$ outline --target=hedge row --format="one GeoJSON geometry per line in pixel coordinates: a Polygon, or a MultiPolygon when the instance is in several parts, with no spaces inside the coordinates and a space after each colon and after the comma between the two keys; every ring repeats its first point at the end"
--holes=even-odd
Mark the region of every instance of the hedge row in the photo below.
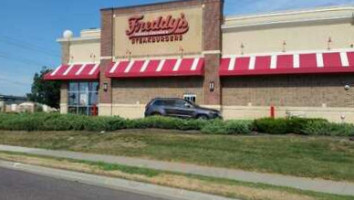
{"type": "Polygon", "coordinates": [[[77,115],[71,115],[49,114],[42,113],[30,114],[25,113],[21,114],[0,114],[0,130],[17,130],[34,131],[38,130],[47,131],[66,131],[73,130],[78,131],[82,130],[93,131],[112,131],[124,129],[139,129],[154,128],[163,129],[186,130],[196,130],[205,133],[232,134],[246,134],[251,132],[253,127],[253,121],[226,121],[224,122],[220,120],[211,121],[199,120],[187,120],[175,118],[157,117],[153,117],[131,120],[118,117],[92,117],[77,115]]]}
{"type": "Polygon", "coordinates": [[[25,113],[21,114],[0,114],[0,130],[17,130],[34,131],[38,130],[47,131],[66,131],[73,130],[78,131],[82,130],[93,131],[112,131],[124,129],[139,129],[154,128],[163,129],[186,130],[193,130],[200,131],[207,134],[248,134],[254,131],[262,133],[277,134],[288,134],[290,133],[306,135],[353,136],[354,136],[354,125],[350,124],[341,124],[331,123],[323,119],[305,119],[301,118],[281,119],[276,119],[266,118],[253,121],[249,120],[230,120],[226,121],[216,120],[212,121],[198,120],[187,120],[175,118],[153,117],[133,120],[125,119],[118,117],[93,117],[74,115],[47,114],[43,113],[28,114],[25,113]]]}
{"type": "Polygon", "coordinates": [[[254,121],[254,130],[261,133],[276,134],[289,134],[289,133],[305,135],[312,135],[335,136],[354,136],[354,124],[340,123],[342,124],[328,122],[327,120],[323,119],[294,118],[287,119],[283,118],[274,119],[270,118],[259,119],[254,121]]]}

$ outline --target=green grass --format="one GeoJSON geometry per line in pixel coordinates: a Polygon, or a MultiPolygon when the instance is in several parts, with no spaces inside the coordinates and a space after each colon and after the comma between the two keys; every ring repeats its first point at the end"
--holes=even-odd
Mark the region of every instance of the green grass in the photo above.
{"type": "Polygon", "coordinates": [[[94,132],[20,132],[0,131],[0,144],[5,144],[41,148],[66,150],[95,153],[146,158],[169,161],[193,163],[208,166],[242,169],[250,171],[267,172],[306,177],[314,177],[335,180],[341,180],[354,181],[354,143],[345,138],[286,136],[236,136],[214,135],[203,135],[196,132],[185,132],[179,131],[146,129],[148,130],[124,130],[112,133],[99,134],[94,132]]]}
{"type": "Polygon", "coordinates": [[[115,164],[106,163],[102,162],[95,162],[85,161],[81,161],[79,162],[84,163],[96,166],[103,170],[108,171],[115,171],[117,170],[126,173],[131,174],[144,175],[148,177],[153,177],[159,175],[160,173],[159,171],[145,168],[133,167],[115,164]]]}
{"type": "MultiPolygon", "coordinates": [[[[26,156],[27,157],[48,159],[47,160],[48,163],[52,160],[65,161],[72,163],[81,163],[92,166],[97,167],[105,171],[119,171],[130,174],[135,175],[143,175],[149,178],[164,174],[173,175],[183,176],[192,180],[194,179],[211,183],[219,184],[220,186],[224,185],[233,186],[242,186],[250,188],[288,192],[286,193],[293,194],[304,195],[312,197],[319,200],[352,200],[354,197],[350,196],[338,195],[310,191],[306,191],[287,187],[275,186],[266,184],[258,183],[254,183],[232,180],[211,177],[207,177],[199,175],[194,175],[157,170],[139,167],[134,167],[116,164],[112,164],[101,162],[96,162],[80,160],[70,159],[57,158],[48,156],[42,156],[34,155],[23,153],[16,153],[12,152],[0,151],[0,153],[4,153],[10,155],[26,156]]],[[[229,195],[229,197],[236,198],[241,198],[236,195],[229,195]]]]}

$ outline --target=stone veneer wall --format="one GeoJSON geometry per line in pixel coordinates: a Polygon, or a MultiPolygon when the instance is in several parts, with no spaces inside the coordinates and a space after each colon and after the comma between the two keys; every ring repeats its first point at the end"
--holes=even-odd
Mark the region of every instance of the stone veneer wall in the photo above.
{"type": "Polygon", "coordinates": [[[171,78],[160,78],[124,79],[114,79],[112,85],[112,90],[113,98],[112,105],[108,106],[108,104],[104,110],[112,109],[112,114],[106,113],[101,112],[106,115],[118,115],[122,117],[129,118],[140,118],[144,117],[145,105],[152,99],[156,97],[170,97],[183,98],[183,94],[193,94],[197,95],[196,100],[198,104],[203,104],[204,99],[203,88],[203,77],[175,77],[171,78]]]}
{"type": "Polygon", "coordinates": [[[344,86],[351,83],[354,79],[354,75],[287,75],[285,76],[265,76],[243,77],[222,78],[222,105],[227,106],[231,106],[235,105],[240,106],[268,106],[272,105],[277,106],[306,107],[354,107],[354,89],[346,90],[345,91],[344,86]]]}
{"type": "Polygon", "coordinates": [[[194,94],[198,97],[196,98],[198,104],[203,104],[203,91],[202,87],[203,83],[203,77],[175,77],[173,78],[160,78],[156,79],[152,78],[134,79],[117,79],[113,80],[113,104],[143,104],[144,106],[152,99],[156,97],[168,97],[183,98],[183,94],[194,94]]]}
{"type": "Polygon", "coordinates": [[[328,119],[331,121],[342,122],[340,121],[354,122],[354,89],[345,90],[344,85],[353,83],[354,75],[343,74],[331,75],[293,75],[271,76],[262,76],[226,77],[222,78],[222,109],[225,118],[230,119],[251,119],[263,117],[268,117],[270,114],[270,105],[276,106],[276,117],[292,116],[311,117],[319,117],[328,119]]]}

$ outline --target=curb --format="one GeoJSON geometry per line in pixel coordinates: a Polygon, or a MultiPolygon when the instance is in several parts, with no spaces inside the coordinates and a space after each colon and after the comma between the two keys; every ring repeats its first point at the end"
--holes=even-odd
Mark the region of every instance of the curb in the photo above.
{"type": "Polygon", "coordinates": [[[256,183],[260,183],[278,186],[287,187],[308,191],[312,191],[331,194],[354,196],[354,183],[345,181],[340,182],[313,178],[297,177],[287,175],[273,174],[267,173],[251,172],[235,169],[216,168],[212,167],[200,166],[194,164],[180,163],[175,163],[163,161],[150,160],[144,159],[118,156],[94,154],[57,150],[52,150],[4,145],[0,145],[0,151],[26,153],[31,155],[48,156],[59,158],[65,158],[98,162],[103,162],[115,164],[159,170],[199,175],[210,177],[221,178],[240,181],[256,183]]]}
{"type": "Polygon", "coordinates": [[[39,175],[51,177],[64,180],[73,181],[81,183],[95,186],[102,187],[134,193],[157,198],[163,198],[171,200],[236,200],[233,199],[212,195],[196,192],[179,189],[172,188],[145,183],[126,180],[117,178],[113,178],[89,174],[58,169],[49,168],[31,165],[24,164],[5,161],[0,160],[0,167],[6,168],[8,169],[26,172],[39,175]]]}

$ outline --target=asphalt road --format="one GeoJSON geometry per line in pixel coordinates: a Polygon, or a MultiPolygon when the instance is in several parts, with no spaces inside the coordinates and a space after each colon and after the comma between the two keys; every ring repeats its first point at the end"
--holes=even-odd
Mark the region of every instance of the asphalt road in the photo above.
{"type": "Polygon", "coordinates": [[[31,174],[29,173],[0,168],[0,200],[164,200],[152,197],[127,192],[97,187],[79,183],[56,179],[48,177],[31,174]]]}

